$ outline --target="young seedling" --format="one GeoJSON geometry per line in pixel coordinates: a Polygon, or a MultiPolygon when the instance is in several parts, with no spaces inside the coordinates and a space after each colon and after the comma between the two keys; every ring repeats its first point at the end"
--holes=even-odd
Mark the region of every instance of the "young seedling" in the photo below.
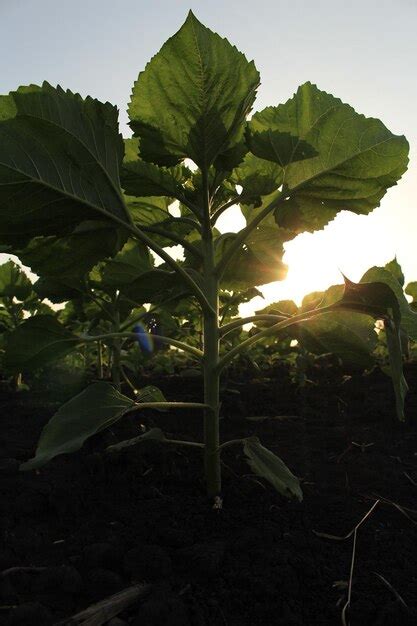
{"type": "MultiPolygon", "coordinates": [[[[23,87],[2,99],[0,109],[0,237],[5,243],[51,237],[71,248],[86,268],[97,263],[97,246],[90,254],[94,231],[104,227],[155,253],[163,264],[144,273],[140,268],[117,288],[121,298],[135,299],[147,288],[148,302],[162,304],[165,296],[191,298],[201,311],[203,342],[199,348],[180,340],[164,338],[172,345],[191,354],[200,362],[204,379],[204,402],[188,404],[188,408],[204,410],[204,466],[208,496],[218,499],[221,493],[221,452],[230,445],[241,445],[253,471],[273,484],[282,494],[301,499],[300,484],[280,459],[253,438],[221,443],[219,430],[220,376],[232,360],[263,338],[327,315],[327,319],[345,309],[386,321],[396,375],[399,415],[403,398],[399,336],[401,311],[394,291],[382,281],[354,284],[348,281],[338,299],[294,314],[267,315],[270,325],[225,352],[223,348],[227,333],[259,318],[253,316],[222,323],[219,308],[220,291],[243,291],[284,277],[283,244],[302,232],[323,228],[341,209],[364,215],[378,206],[387,189],[396,183],[407,167],[408,144],[404,137],[393,135],[380,121],[357,114],[353,108],[308,82],[302,85],[288,102],[262,110],[249,117],[260,81],[256,67],[230,43],[201,24],[191,12],[180,29],[151,60],[134,84],[128,111],[134,138],[123,141],[118,131],[116,107],[48,85],[23,87]],[[233,205],[239,205],[247,223],[240,232],[220,234],[216,227],[219,217],[233,205]],[[90,228],[86,245],[75,251],[72,243],[78,229],[90,228]],[[184,250],[184,261],[175,260],[166,247],[179,244],[184,250]],[[169,207],[174,200],[178,203],[176,217],[169,207]]],[[[184,404],[167,402],[155,391],[145,393],[146,401],[128,399],[106,383],[96,383],[61,408],[43,431],[35,458],[23,465],[22,469],[36,468],[60,453],[78,450],[85,438],[120,419],[126,412],[151,407],[161,409],[184,408],[184,404]]],[[[43,322],[36,327],[36,354],[71,349],[74,345],[111,339],[138,338],[133,329],[83,337],[43,322]]],[[[23,328],[9,345],[15,364],[34,352],[30,329],[23,328]]]]}

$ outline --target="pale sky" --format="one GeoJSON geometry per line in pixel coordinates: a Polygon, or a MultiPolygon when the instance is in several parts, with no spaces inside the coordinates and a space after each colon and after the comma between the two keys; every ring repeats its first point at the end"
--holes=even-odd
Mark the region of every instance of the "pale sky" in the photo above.
{"type": "MultiPolygon", "coordinates": [[[[284,260],[290,267],[287,280],[261,288],[268,301],[291,297],[299,301],[302,295],[340,281],[340,271],[356,281],[369,266],[385,264],[396,255],[404,270],[407,281],[417,280],[417,81],[415,71],[417,56],[417,0],[291,0],[222,1],[142,0],[0,0],[0,93],[6,93],[20,85],[46,81],[119,105],[122,133],[128,134],[126,109],[133,83],[149,59],[180,26],[190,8],[204,24],[226,37],[257,64],[262,80],[254,110],[284,102],[291,97],[298,85],[308,80],[353,106],[360,113],[381,119],[392,132],[406,135],[411,145],[409,170],[397,186],[389,190],[380,207],[367,217],[343,213],[320,233],[301,235],[287,245],[284,260]]],[[[238,221],[236,213],[223,219],[224,230],[234,230],[238,221]]]]}

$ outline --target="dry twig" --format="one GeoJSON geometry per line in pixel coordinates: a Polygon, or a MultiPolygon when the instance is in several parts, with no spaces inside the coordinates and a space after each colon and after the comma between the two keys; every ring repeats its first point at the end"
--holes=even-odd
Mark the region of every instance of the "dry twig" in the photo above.
{"type": "Polygon", "coordinates": [[[147,595],[151,589],[151,585],[136,584],[121,591],[99,602],[89,606],[88,608],[60,622],[54,626],[101,626],[140,599],[147,595]]]}

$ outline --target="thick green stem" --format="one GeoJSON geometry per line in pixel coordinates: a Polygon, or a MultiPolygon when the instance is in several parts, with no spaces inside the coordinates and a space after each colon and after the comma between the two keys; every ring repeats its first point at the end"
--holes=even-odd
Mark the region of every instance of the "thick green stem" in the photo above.
{"type": "Polygon", "coordinates": [[[203,335],[204,357],[203,371],[204,375],[204,403],[210,407],[205,410],[204,427],[204,439],[205,445],[204,452],[205,472],[207,492],[209,497],[214,497],[219,495],[221,491],[221,470],[219,444],[219,380],[220,376],[218,368],[219,354],[219,301],[218,294],[219,286],[215,271],[214,247],[209,212],[209,197],[207,176],[203,174],[203,184],[206,193],[204,210],[205,222],[203,230],[204,274],[205,294],[211,308],[203,310],[203,335]]]}

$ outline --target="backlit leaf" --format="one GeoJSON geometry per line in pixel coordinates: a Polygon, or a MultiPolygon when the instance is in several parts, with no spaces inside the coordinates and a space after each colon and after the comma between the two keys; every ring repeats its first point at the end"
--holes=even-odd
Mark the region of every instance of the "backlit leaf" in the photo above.
{"type": "Polygon", "coordinates": [[[17,264],[12,261],[8,261],[0,266],[0,298],[15,298],[19,300],[24,300],[31,294],[33,287],[31,281],[22,269],[17,264]]]}
{"type": "Polygon", "coordinates": [[[118,392],[110,383],[100,382],[91,385],[60,408],[43,429],[38,444],[35,457],[20,466],[21,471],[31,470],[41,467],[56,456],[73,452],[81,448],[86,439],[108,427],[120,419],[128,410],[134,406],[134,401],[118,392]]]}
{"type": "Polygon", "coordinates": [[[142,158],[163,165],[173,164],[187,157],[191,158],[200,168],[208,168],[218,155],[238,144],[243,137],[245,119],[253,103],[260,77],[253,63],[249,63],[243,55],[225,39],[214,33],[200,23],[190,11],[184,24],[178,32],[166,42],[140,75],[134,86],[129,108],[131,126],[136,136],[140,137],[140,150],[142,158]]]}
{"type": "Polygon", "coordinates": [[[14,372],[29,371],[37,369],[64,356],[74,349],[80,341],[51,315],[37,315],[27,319],[7,336],[4,365],[7,370],[14,372]]]}
{"type": "Polygon", "coordinates": [[[283,184],[290,197],[277,208],[275,215],[278,224],[284,228],[298,232],[311,231],[322,228],[341,210],[348,210],[361,214],[368,213],[378,206],[387,189],[396,183],[407,168],[408,158],[408,143],[404,137],[393,135],[379,120],[365,117],[355,112],[353,108],[309,83],[304,83],[290,101],[276,107],[269,107],[254,115],[249,124],[252,149],[256,155],[265,158],[267,154],[260,139],[267,138],[271,146],[267,156],[276,163],[286,163],[283,174],[283,184]],[[304,160],[287,158],[289,146],[296,157],[305,150],[311,157],[304,160]],[[311,149],[315,151],[316,155],[307,152],[311,149]],[[291,135],[291,143],[286,135],[291,135]]]}
{"type": "Polygon", "coordinates": [[[3,108],[5,100],[0,100],[0,155],[0,236],[9,237],[14,234],[31,236],[57,234],[61,235],[83,221],[98,218],[127,223],[129,220],[120,190],[119,170],[123,156],[123,141],[118,131],[117,109],[108,103],[104,104],[90,98],[82,99],[79,95],[45,83],[40,87],[32,85],[11,93],[14,104],[13,110],[3,108]]]}
{"type": "Polygon", "coordinates": [[[298,478],[294,476],[282,460],[269,450],[262,445],[257,437],[251,437],[244,440],[244,452],[247,458],[248,463],[255,474],[269,481],[280,494],[288,498],[295,498],[301,502],[303,498],[302,492],[298,478]]]}

